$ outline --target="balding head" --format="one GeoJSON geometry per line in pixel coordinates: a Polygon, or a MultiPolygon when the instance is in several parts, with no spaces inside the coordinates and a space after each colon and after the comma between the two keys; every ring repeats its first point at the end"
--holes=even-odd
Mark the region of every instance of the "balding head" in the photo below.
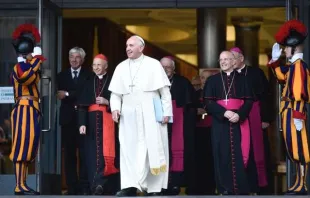
{"type": "Polygon", "coordinates": [[[175,63],[171,58],[167,57],[163,57],[160,61],[160,62],[164,69],[168,77],[172,77],[174,73],[175,69],[175,63]]]}
{"type": "Polygon", "coordinates": [[[222,71],[227,72],[232,72],[233,70],[234,62],[235,64],[234,55],[229,51],[225,51],[221,52],[219,59],[220,67],[222,71]]]}
{"type": "Polygon", "coordinates": [[[144,45],[144,41],[141,37],[134,35],[136,36],[132,36],[127,40],[126,45],[126,51],[128,58],[133,59],[139,58],[142,54],[145,44],[144,45]]]}

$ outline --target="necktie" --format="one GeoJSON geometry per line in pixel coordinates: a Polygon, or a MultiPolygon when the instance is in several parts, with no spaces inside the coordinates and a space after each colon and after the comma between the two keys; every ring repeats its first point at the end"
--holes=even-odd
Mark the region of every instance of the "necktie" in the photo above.
{"type": "Polygon", "coordinates": [[[78,77],[77,75],[78,71],[73,71],[74,76],[73,79],[74,83],[77,83],[78,77]]]}

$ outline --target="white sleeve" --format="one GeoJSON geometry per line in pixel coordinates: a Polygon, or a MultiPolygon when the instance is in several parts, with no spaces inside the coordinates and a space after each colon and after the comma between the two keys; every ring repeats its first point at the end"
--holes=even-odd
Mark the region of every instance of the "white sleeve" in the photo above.
{"type": "Polygon", "coordinates": [[[116,110],[118,110],[120,113],[121,111],[122,95],[121,94],[117,94],[112,92],[110,98],[110,104],[111,110],[112,112],[116,110]]]}
{"type": "Polygon", "coordinates": [[[169,117],[173,116],[172,110],[172,106],[171,95],[170,90],[168,86],[166,86],[164,87],[159,89],[159,92],[161,96],[161,100],[163,109],[163,116],[171,116],[169,117]]]}

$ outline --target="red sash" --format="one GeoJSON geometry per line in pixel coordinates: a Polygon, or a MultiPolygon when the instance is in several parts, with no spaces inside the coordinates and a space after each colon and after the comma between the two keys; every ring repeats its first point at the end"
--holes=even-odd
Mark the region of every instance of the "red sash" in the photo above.
{"type": "Polygon", "coordinates": [[[103,174],[105,176],[113,174],[119,172],[119,171],[115,166],[115,127],[113,119],[111,114],[107,112],[107,107],[102,105],[94,104],[90,106],[89,105],[88,112],[91,112],[98,111],[102,112],[102,118],[103,118],[102,122],[103,134],[102,133],[103,139],[103,155],[105,163],[105,166],[103,174]]]}
{"type": "Polygon", "coordinates": [[[183,131],[184,125],[183,108],[178,108],[175,100],[172,101],[173,109],[173,117],[174,117],[172,126],[171,143],[172,158],[172,162],[170,171],[172,171],[179,172],[184,170],[184,136],[183,131]]]}
{"type": "MultiPolygon", "coordinates": [[[[248,119],[245,119],[241,124],[240,122],[241,136],[241,145],[243,160],[245,167],[247,166],[248,161],[249,157],[250,145],[250,128],[248,119]]],[[[218,100],[217,103],[223,107],[228,110],[238,110],[243,105],[244,101],[239,99],[228,99],[228,101],[222,100],[218,100]],[[227,105],[226,103],[227,101],[227,105]]]]}

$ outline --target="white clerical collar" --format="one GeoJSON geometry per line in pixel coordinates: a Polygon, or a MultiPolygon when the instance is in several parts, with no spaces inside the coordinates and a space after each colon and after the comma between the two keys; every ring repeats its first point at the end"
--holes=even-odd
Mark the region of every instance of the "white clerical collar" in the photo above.
{"type": "Polygon", "coordinates": [[[141,56],[135,59],[130,59],[130,61],[134,62],[132,63],[137,63],[141,61],[142,60],[143,60],[144,55],[142,54],[141,56]]]}
{"type": "Polygon", "coordinates": [[[97,75],[99,79],[101,79],[106,75],[106,71],[104,74],[98,75],[97,75]]]}
{"type": "Polygon", "coordinates": [[[241,68],[237,70],[239,74],[242,70],[243,69],[244,69],[246,65],[244,64],[241,68]]]}
{"type": "Polygon", "coordinates": [[[222,71],[223,72],[228,76],[231,76],[229,75],[233,72],[232,71],[228,72],[222,71]]]}
{"type": "Polygon", "coordinates": [[[303,53],[297,53],[293,55],[291,59],[289,59],[290,64],[291,63],[295,63],[294,62],[299,59],[303,59],[303,53]]]}

